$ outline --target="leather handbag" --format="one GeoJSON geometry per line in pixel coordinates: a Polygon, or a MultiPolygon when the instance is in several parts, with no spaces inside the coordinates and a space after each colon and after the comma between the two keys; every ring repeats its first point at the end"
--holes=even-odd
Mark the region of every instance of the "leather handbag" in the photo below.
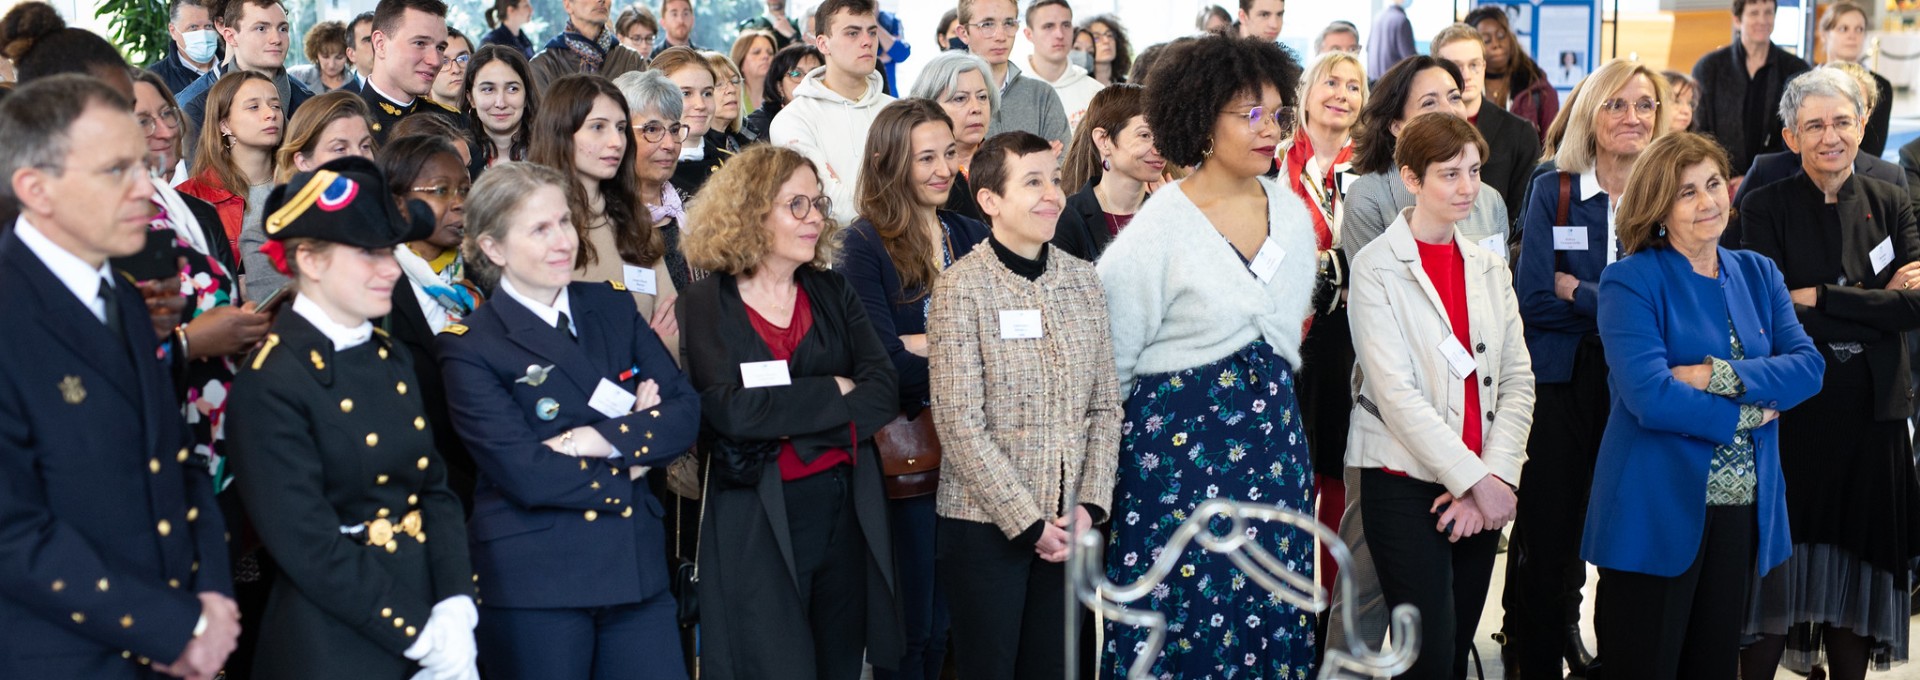
{"type": "MultiPolygon", "coordinates": [[[[698,557],[706,504],[704,483],[712,471],[709,465],[704,471],[695,531],[696,537],[692,556],[675,554],[669,587],[676,601],[676,620],[682,628],[690,628],[696,625],[699,619],[699,605],[697,595],[697,588],[699,580],[698,557]]],[[[684,516],[678,504],[684,501],[677,498],[675,515],[676,533],[674,544],[677,552],[683,547],[680,537],[684,516]]],[[[688,454],[682,458],[696,458],[694,454],[688,454]]]]}
{"type": "Polygon", "coordinates": [[[889,499],[908,499],[932,494],[937,491],[942,452],[930,409],[923,409],[914,417],[910,418],[903,414],[897,416],[873,436],[879,455],[885,490],[889,499]]]}

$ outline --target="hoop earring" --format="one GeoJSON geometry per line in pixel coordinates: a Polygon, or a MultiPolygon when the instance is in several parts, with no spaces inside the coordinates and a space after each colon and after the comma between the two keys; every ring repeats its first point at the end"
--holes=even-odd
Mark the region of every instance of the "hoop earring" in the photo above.
{"type": "Polygon", "coordinates": [[[235,136],[228,133],[222,133],[223,145],[223,151],[231,151],[235,143],[235,136]]]}
{"type": "Polygon", "coordinates": [[[1203,152],[1203,160],[1211,158],[1214,154],[1214,144],[1212,140],[1209,140],[1209,145],[1203,152]]]}

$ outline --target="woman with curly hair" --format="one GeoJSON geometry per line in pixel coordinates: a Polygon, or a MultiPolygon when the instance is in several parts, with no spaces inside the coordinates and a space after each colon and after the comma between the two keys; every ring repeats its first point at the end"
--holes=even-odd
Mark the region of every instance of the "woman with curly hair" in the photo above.
{"type": "Polygon", "coordinates": [[[904,650],[893,585],[896,580],[880,466],[872,436],[899,412],[894,369],[856,293],[842,276],[829,269],[842,234],[813,163],[791,148],[757,144],[732,159],[707,181],[710,189],[691,201],[688,221],[700,225],[683,244],[689,264],[714,273],[684,289],[676,307],[682,334],[682,360],[700,397],[704,425],[698,449],[709,456],[698,560],[704,675],[715,678],[852,680],[861,676],[863,656],[881,669],[894,667],[904,650]]]}
{"type": "Polygon", "coordinates": [[[1126,82],[1133,59],[1130,43],[1124,28],[1115,15],[1101,14],[1089,18],[1082,22],[1079,29],[1087,31],[1093,43],[1093,67],[1089,70],[1092,77],[1103,85],[1110,85],[1126,82]]]}
{"type": "MultiPolygon", "coordinates": [[[[1112,507],[1113,531],[1106,553],[1107,577],[1118,583],[1132,583],[1149,570],[1169,538],[1202,501],[1214,498],[1277,504],[1303,513],[1313,512],[1313,473],[1294,389],[1303,331],[1311,313],[1315,242],[1313,223],[1304,203],[1283,184],[1267,178],[1295,99],[1299,68],[1275,43],[1208,35],[1181,47],[1180,57],[1157,65],[1145,92],[1145,116],[1167,163],[1198,167],[1191,175],[1154,193],[1107,248],[1097,267],[1108,296],[1116,365],[1124,401],[1121,449],[1112,507]],[[1207,78],[1179,77],[1185,72],[1209,74],[1207,78]]],[[[1155,677],[1216,677],[1228,671],[1250,677],[1304,677],[1315,667],[1312,616],[1253,587],[1227,589],[1226,584],[1245,584],[1246,575],[1223,559],[1185,561],[1148,605],[1179,626],[1150,668],[1155,677]]],[[[1263,526],[1250,538],[1292,572],[1312,575],[1315,543],[1311,535],[1284,527],[1263,526]]],[[[1102,676],[1123,676],[1143,651],[1147,630],[1108,624],[1102,676]]]]}

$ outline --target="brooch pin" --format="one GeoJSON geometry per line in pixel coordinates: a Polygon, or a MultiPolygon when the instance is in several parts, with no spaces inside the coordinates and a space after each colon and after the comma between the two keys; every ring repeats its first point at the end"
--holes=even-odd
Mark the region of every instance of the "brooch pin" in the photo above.
{"type": "Polygon", "coordinates": [[[540,420],[547,421],[552,421],[557,417],[560,407],[556,400],[549,398],[542,398],[536,403],[535,408],[536,415],[540,420]]]}
{"type": "Polygon", "coordinates": [[[68,375],[58,385],[64,401],[70,405],[78,405],[85,400],[87,393],[78,376],[68,375]]]}
{"type": "Polygon", "coordinates": [[[530,386],[537,387],[543,384],[554,367],[550,365],[543,367],[536,364],[527,367],[525,376],[518,379],[516,382],[527,384],[530,386]]]}

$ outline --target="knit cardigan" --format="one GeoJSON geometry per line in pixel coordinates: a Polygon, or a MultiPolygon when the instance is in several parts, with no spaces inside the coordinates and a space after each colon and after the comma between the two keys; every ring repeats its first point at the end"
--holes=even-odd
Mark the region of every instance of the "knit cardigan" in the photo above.
{"type": "Polygon", "coordinates": [[[1259,182],[1267,197],[1270,238],[1285,253],[1274,275],[1265,284],[1255,277],[1240,256],[1185,193],[1182,180],[1160,189],[1146,201],[1131,223],[1110,244],[1096,266],[1107,294],[1115,356],[1123,396],[1129,393],[1137,376],[1178,371],[1220,360],[1257,339],[1264,339],[1298,371],[1303,324],[1310,314],[1316,268],[1316,237],[1305,204],[1289,189],[1263,177],[1259,182]]]}

